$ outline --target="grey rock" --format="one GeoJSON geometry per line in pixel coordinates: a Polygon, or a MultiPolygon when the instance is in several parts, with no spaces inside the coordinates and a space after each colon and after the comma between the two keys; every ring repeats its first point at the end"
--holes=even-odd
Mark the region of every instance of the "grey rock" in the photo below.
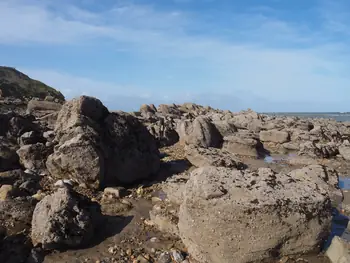
{"type": "Polygon", "coordinates": [[[165,252],[161,253],[157,259],[156,263],[172,263],[172,259],[170,253],[168,252],[165,252]]]}
{"type": "Polygon", "coordinates": [[[343,145],[339,147],[339,152],[342,157],[346,160],[350,160],[350,146],[343,145]]]}
{"type": "Polygon", "coordinates": [[[76,193],[73,192],[67,188],[59,188],[56,192],[51,195],[44,197],[36,206],[33,214],[32,223],[31,238],[34,246],[41,244],[44,249],[55,249],[72,248],[87,244],[93,236],[94,231],[92,209],[89,210],[89,203],[76,193]]]}
{"type": "Polygon", "coordinates": [[[326,254],[332,263],[345,263],[350,262],[350,243],[349,243],[343,239],[337,236],[335,236],[332,241],[330,247],[327,249],[326,254]]]}
{"type": "Polygon", "coordinates": [[[84,183],[90,187],[97,188],[109,185],[115,185],[119,183],[131,183],[146,178],[156,172],[159,168],[160,163],[159,158],[159,152],[156,144],[152,136],[142,124],[134,117],[128,114],[120,112],[109,113],[100,101],[94,98],[84,96],[65,103],[61,110],[55,127],[56,139],[59,143],[55,146],[54,153],[49,156],[47,160],[46,165],[51,175],[58,179],[64,178],[68,174],[76,181],[80,184],[84,183]]]}
{"type": "Polygon", "coordinates": [[[259,152],[261,147],[259,141],[253,137],[249,135],[243,134],[239,134],[231,136],[225,137],[224,138],[223,149],[231,153],[241,155],[248,156],[257,157],[261,154],[259,152]]]}
{"type": "Polygon", "coordinates": [[[206,148],[207,147],[220,147],[222,142],[222,137],[215,125],[211,123],[209,119],[201,117],[197,117],[193,122],[188,120],[182,121],[178,123],[177,131],[180,138],[180,142],[190,145],[194,145],[206,148]]]}
{"type": "Polygon", "coordinates": [[[237,169],[242,169],[246,166],[233,154],[227,151],[214,148],[202,148],[194,146],[186,146],[185,148],[186,156],[187,160],[193,165],[197,167],[210,166],[225,167],[237,169]]]}
{"type": "MultiPolygon", "coordinates": [[[[336,172],[306,173],[307,168],[286,174],[282,173],[278,174],[267,168],[260,168],[257,172],[241,171],[233,170],[221,167],[203,167],[193,171],[190,178],[185,187],[184,200],[180,207],[179,216],[179,231],[181,239],[188,249],[190,255],[200,262],[207,263],[230,263],[234,257],[236,263],[243,263],[259,261],[271,257],[271,252],[282,256],[292,254],[305,253],[317,249],[327,235],[330,228],[332,216],[331,196],[341,195],[340,190],[334,188],[333,182],[337,180],[336,172]]],[[[313,171],[324,168],[310,167],[313,171]]]]}
{"type": "Polygon", "coordinates": [[[31,132],[26,132],[23,134],[22,135],[19,140],[20,141],[20,145],[22,145],[35,144],[40,142],[44,142],[44,139],[40,133],[41,132],[33,131],[29,131],[31,132]]]}
{"type": "Polygon", "coordinates": [[[46,167],[45,163],[47,158],[51,152],[51,149],[47,148],[44,144],[40,143],[36,143],[36,144],[25,145],[20,148],[17,152],[18,155],[20,160],[21,165],[27,169],[38,172],[39,173],[44,172],[46,171],[46,167]]]}
{"type": "Polygon", "coordinates": [[[284,143],[289,141],[289,133],[284,131],[274,130],[270,130],[266,131],[261,131],[259,135],[260,136],[260,140],[264,142],[265,142],[284,143]]]}

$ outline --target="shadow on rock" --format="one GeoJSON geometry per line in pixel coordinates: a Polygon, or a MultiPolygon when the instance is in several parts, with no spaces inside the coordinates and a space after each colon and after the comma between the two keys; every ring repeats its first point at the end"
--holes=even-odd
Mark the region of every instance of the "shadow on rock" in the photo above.
{"type": "Polygon", "coordinates": [[[31,242],[30,241],[26,236],[27,235],[20,233],[22,234],[10,235],[12,236],[7,236],[0,241],[0,262],[13,263],[26,262],[27,259],[30,253],[32,246],[31,242]]]}

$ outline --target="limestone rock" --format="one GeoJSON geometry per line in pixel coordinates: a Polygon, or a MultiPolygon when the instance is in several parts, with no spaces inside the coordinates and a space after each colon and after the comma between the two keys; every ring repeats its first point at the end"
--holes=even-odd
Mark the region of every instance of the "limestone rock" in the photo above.
{"type": "Polygon", "coordinates": [[[232,136],[224,137],[223,149],[231,153],[235,154],[248,156],[257,157],[261,154],[262,148],[262,146],[260,142],[252,136],[245,134],[238,134],[232,136]]]}
{"type": "Polygon", "coordinates": [[[183,121],[179,121],[177,130],[180,138],[180,142],[189,145],[194,145],[206,148],[207,147],[220,147],[222,141],[222,137],[215,125],[210,122],[207,118],[201,117],[197,117],[193,122],[188,120],[183,121]]]}
{"type": "Polygon", "coordinates": [[[73,248],[81,245],[85,245],[91,238],[94,232],[93,220],[94,214],[93,207],[89,208],[89,203],[80,196],[67,188],[59,188],[56,192],[51,195],[44,197],[36,206],[33,214],[31,238],[34,245],[41,244],[44,249],[52,249],[73,248]]]}
{"type": "Polygon", "coordinates": [[[180,206],[179,219],[179,229],[180,235],[191,256],[200,262],[207,263],[230,263],[234,257],[236,263],[243,263],[260,261],[276,254],[283,256],[292,254],[303,253],[317,249],[327,235],[331,225],[332,211],[330,196],[341,194],[340,189],[333,189],[333,182],[337,180],[336,173],[328,173],[328,178],[316,172],[311,176],[304,171],[275,174],[271,169],[261,168],[255,172],[233,170],[221,167],[205,167],[194,170],[185,188],[184,201],[180,206]]]}
{"type": "Polygon", "coordinates": [[[48,156],[51,152],[51,149],[47,148],[44,144],[40,143],[35,143],[37,144],[31,144],[22,146],[18,151],[17,149],[17,153],[20,159],[20,163],[27,169],[38,172],[44,172],[46,171],[46,167],[45,163],[48,156]]]}
{"type": "Polygon", "coordinates": [[[330,247],[327,249],[326,254],[332,263],[345,263],[350,262],[350,243],[337,236],[335,236],[332,241],[330,247]]]}
{"type": "Polygon", "coordinates": [[[121,183],[128,184],[147,177],[156,172],[159,168],[159,154],[156,143],[151,135],[143,125],[134,117],[128,114],[120,112],[109,113],[106,107],[97,99],[84,96],[65,103],[59,114],[55,129],[56,139],[59,143],[55,146],[54,153],[50,155],[46,163],[48,169],[51,175],[58,179],[66,178],[68,174],[72,180],[73,179],[79,183],[85,183],[87,186],[95,188],[121,183]]]}
{"type": "Polygon", "coordinates": [[[232,153],[222,150],[215,148],[202,148],[194,146],[186,146],[185,151],[187,160],[195,166],[197,167],[210,166],[225,167],[237,169],[242,169],[246,166],[241,162],[232,153]]]}
{"type": "Polygon", "coordinates": [[[266,131],[261,131],[260,134],[260,140],[264,142],[265,142],[284,143],[289,141],[289,136],[288,132],[276,130],[270,130],[266,131]]]}

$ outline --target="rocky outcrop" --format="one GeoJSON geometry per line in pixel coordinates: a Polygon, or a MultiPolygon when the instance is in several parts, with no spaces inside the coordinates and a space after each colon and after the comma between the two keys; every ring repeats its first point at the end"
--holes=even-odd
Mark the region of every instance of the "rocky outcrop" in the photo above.
{"type": "Polygon", "coordinates": [[[261,131],[260,134],[260,140],[263,142],[268,142],[281,143],[285,143],[289,141],[289,136],[288,132],[276,130],[271,130],[267,131],[261,131]]]}
{"type": "Polygon", "coordinates": [[[264,151],[263,147],[261,143],[258,139],[256,139],[254,135],[246,133],[237,133],[237,134],[230,136],[224,137],[223,149],[231,153],[245,156],[258,157],[264,155],[264,151]]]}
{"type": "Polygon", "coordinates": [[[212,166],[220,167],[224,167],[236,169],[244,169],[245,165],[235,156],[231,153],[224,150],[213,148],[202,148],[194,146],[186,146],[185,151],[187,160],[193,165],[197,167],[212,166]]]}
{"type": "Polygon", "coordinates": [[[215,125],[211,123],[209,119],[201,117],[197,117],[193,122],[189,120],[180,121],[178,124],[177,131],[180,138],[180,142],[189,145],[193,145],[203,147],[205,148],[210,147],[220,147],[222,141],[222,137],[215,125]]]}
{"type": "Polygon", "coordinates": [[[335,172],[320,166],[310,167],[313,172],[311,176],[307,172],[308,168],[292,172],[288,174],[277,174],[267,168],[260,168],[257,172],[241,171],[233,170],[221,167],[206,167],[195,169],[185,187],[184,200],[180,207],[179,218],[179,229],[180,235],[190,254],[197,260],[204,263],[230,263],[234,257],[236,263],[242,263],[258,261],[278,255],[285,255],[303,253],[317,249],[327,235],[330,228],[332,214],[331,197],[341,195],[340,191],[334,188],[333,182],[337,181],[337,176],[335,172]]]}
{"type": "Polygon", "coordinates": [[[97,213],[96,207],[85,200],[78,194],[67,188],[59,188],[54,194],[44,197],[36,206],[33,214],[32,223],[31,238],[34,245],[40,244],[45,249],[55,249],[72,248],[85,245],[89,242],[94,232],[94,213],[97,213]]]}
{"type": "Polygon", "coordinates": [[[145,127],[134,117],[125,113],[110,113],[103,105],[100,101],[94,98],[84,96],[66,103],[63,107],[59,114],[55,128],[56,135],[56,139],[59,143],[55,146],[54,153],[50,155],[46,163],[48,169],[51,175],[57,178],[70,178],[94,188],[121,183],[131,183],[141,179],[146,178],[157,171],[159,167],[159,153],[155,141],[145,127]]]}

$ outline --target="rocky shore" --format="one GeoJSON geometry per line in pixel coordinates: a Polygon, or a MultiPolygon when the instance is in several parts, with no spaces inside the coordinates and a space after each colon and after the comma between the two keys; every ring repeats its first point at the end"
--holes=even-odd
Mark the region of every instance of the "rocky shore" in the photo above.
{"type": "Polygon", "coordinates": [[[138,112],[111,112],[96,98],[84,96],[63,103],[49,99],[31,100],[25,103],[16,102],[22,110],[17,110],[10,100],[0,106],[0,262],[123,262],[188,263],[311,262],[330,262],[335,263],[350,262],[347,241],[342,235],[346,232],[350,203],[347,203],[346,192],[339,189],[339,176],[347,177],[350,165],[350,124],[329,119],[307,119],[259,114],[250,110],[235,113],[189,103],[181,105],[142,105],[138,112]],[[331,241],[335,210],[341,206],[343,216],[337,224],[343,228],[343,232],[331,241]]]}

